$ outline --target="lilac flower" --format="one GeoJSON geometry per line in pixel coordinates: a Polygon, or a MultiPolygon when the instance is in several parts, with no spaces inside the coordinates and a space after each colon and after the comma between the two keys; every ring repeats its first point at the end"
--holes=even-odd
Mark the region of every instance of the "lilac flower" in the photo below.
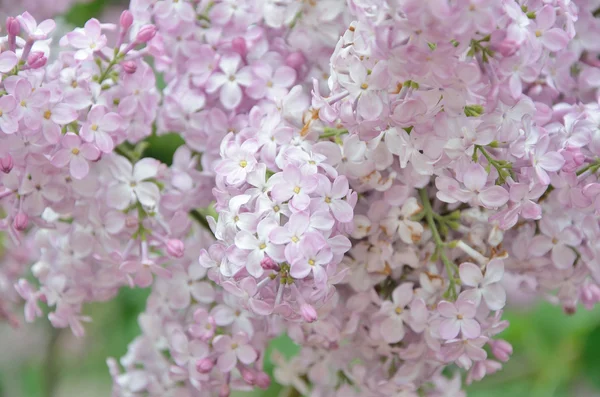
{"type": "Polygon", "coordinates": [[[263,270],[260,264],[264,257],[267,255],[277,261],[283,261],[283,247],[270,240],[269,235],[276,226],[274,220],[270,218],[266,218],[259,223],[257,227],[257,231],[256,235],[247,231],[240,231],[235,238],[235,243],[238,248],[249,251],[245,264],[246,268],[251,275],[258,277],[262,276],[263,270]]]}
{"type": "Polygon", "coordinates": [[[257,354],[255,350],[249,343],[248,336],[244,333],[236,333],[233,337],[228,335],[218,335],[213,341],[213,345],[216,351],[220,354],[217,360],[217,365],[220,371],[225,372],[230,372],[235,367],[238,360],[242,363],[248,365],[253,363],[257,358],[257,354]]]}
{"type": "Polygon", "coordinates": [[[390,344],[400,342],[405,336],[404,325],[408,319],[408,312],[406,308],[413,299],[413,283],[404,283],[397,287],[396,287],[392,293],[392,301],[385,301],[382,303],[380,311],[386,316],[380,326],[380,332],[385,341],[390,344]]]}
{"type": "Polygon", "coordinates": [[[504,273],[504,267],[503,262],[499,259],[494,259],[485,266],[485,276],[479,267],[472,263],[466,262],[460,265],[459,273],[462,284],[473,288],[464,291],[461,295],[467,300],[471,301],[478,306],[483,298],[490,310],[499,310],[504,307],[506,300],[506,293],[500,282],[504,273]]]}
{"type": "Polygon", "coordinates": [[[283,201],[290,200],[290,206],[296,211],[303,211],[310,205],[310,198],[309,194],[314,192],[318,186],[317,178],[313,175],[303,175],[299,169],[292,166],[288,166],[282,172],[275,175],[271,178],[275,178],[273,188],[271,192],[272,198],[277,201],[283,201]]]}
{"type": "Polygon", "coordinates": [[[111,134],[114,134],[120,127],[123,119],[116,113],[109,112],[106,107],[99,105],[93,106],[88,114],[87,121],[83,125],[80,133],[82,138],[88,142],[94,142],[101,151],[105,153],[111,153],[114,147],[114,142],[111,134]]]}
{"type": "Polygon", "coordinates": [[[229,110],[235,109],[241,103],[243,96],[241,87],[249,87],[252,83],[252,76],[250,68],[246,67],[239,68],[242,62],[240,55],[236,53],[227,54],[221,58],[219,65],[221,72],[214,73],[208,80],[206,84],[206,89],[208,93],[220,92],[220,100],[224,107],[229,110]]]}
{"type": "Polygon", "coordinates": [[[441,301],[438,305],[437,310],[444,319],[441,322],[439,328],[440,336],[447,340],[456,338],[461,331],[465,338],[473,339],[478,337],[481,332],[481,328],[478,322],[474,318],[476,314],[476,304],[468,300],[461,294],[458,300],[454,303],[446,301],[441,301]]]}
{"type": "Polygon", "coordinates": [[[334,180],[332,184],[328,178],[320,178],[318,186],[314,193],[322,196],[322,203],[327,206],[335,218],[340,222],[350,222],[352,219],[353,212],[352,208],[344,198],[345,198],[349,191],[348,179],[344,176],[339,176],[334,180]]]}
{"type": "Polygon", "coordinates": [[[326,274],[323,266],[328,264],[331,260],[333,256],[331,249],[327,246],[323,246],[314,241],[308,241],[303,248],[302,256],[295,259],[291,264],[290,274],[295,278],[302,279],[306,277],[312,272],[314,277],[317,282],[322,282],[326,279],[326,274]]]}
{"type": "Polygon", "coordinates": [[[93,18],[86,22],[84,29],[79,28],[69,33],[65,36],[69,44],[79,50],[75,54],[75,59],[82,61],[87,59],[94,53],[102,50],[107,45],[107,37],[101,33],[102,28],[100,22],[96,19],[93,18]]]}
{"type": "Polygon", "coordinates": [[[156,184],[147,180],[157,176],[159,163],[156,159],[146,158],[139,161],[133,166],[127,159],[120,156],[113,156],[111,167],[111,173],[117,182],[108,187],[107,200],[109,206],[120,210],[124,209],[131,204],[134,200],[138,200],[143,205],[147,207],[152,207],[156,206],[159,200],[160,193],[156,184]]]}
{"type": "Polygon", "coordinates": [[[581,237],[571,225],[568,218],[558,216],[554,218],[545,217],[540,220],[539,225],[541,233],[533,238],[530,245],[529,250],[534,256],[542,256],[550,252],[553,264],[559,269],[568,269],[574,264],[577,256],[575,252],[572,248],[580,246],[581,241],[581,237]]]}
{"type": "Polygon", "coordinates": [[[79,136],[72,133],[67,133],[62,137],[61,142],[62,148],[55,153],[51,160],[52,163],[55,167],[62,168],[69,164],[69,168],[71,176],[76,179],[83,179],[89,174],[89,166],[88,161],[93,161],[98,160],[100,153],[97,147],[91,144],[82,142],[79,136]]]}

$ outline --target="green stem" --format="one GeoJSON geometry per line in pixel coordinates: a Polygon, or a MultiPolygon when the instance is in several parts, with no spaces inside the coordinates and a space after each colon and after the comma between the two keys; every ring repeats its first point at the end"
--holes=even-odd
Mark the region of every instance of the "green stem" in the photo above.
{"type": "Polygon", "coordinates": [[[108,76],[113,67],[118,63],[119,55],[120,54],[116,53],[112,60],[109,63],[106,68],[101,74],[98,80],[98,84],[102,84],[104,81],[108,76]]]}
{"type": "Polygon", "coordinates": [[[59,375],[59,365],[57,357],[59,351],[57,343],[60,335],[60,330],[53,327],[51,327],[51,331],[50,338],[47,345],[44,360],[44,371],[43,375],[44,379],[44,397],[54,397],[59,375]]]}
{"type": "Polygon", "coordinates": [[[319,136],[319,139],[324,139],[338,136],[349,133],[347,129],[345,129],[331,128],[327,127],[324,129],[324,133],[319,136]]]}
{"type": "Polygon", "coordinates": [[[455,278],[453,268],[456,266],[450,261],[445,252],[446,245],[442,239],[439,232],[434,218],[436,214],[433,210],[426,189],[424,188],[419,190],[420,197],[423,205],[423,210],[425,214],[425,218],[432,234],[436,248],[436,252],[439,256],[445,268],[449,278],[450,285],[448,291],[453,298],[455,294],[455,278]]]}
{"type": "Polygon", "coordinates": [[[135,162],[136,161],[135,154],[129,149],[123,145],[119,145],[114,148],[114,152],[124,157],[128,158],[131,162],[135,162]]]}

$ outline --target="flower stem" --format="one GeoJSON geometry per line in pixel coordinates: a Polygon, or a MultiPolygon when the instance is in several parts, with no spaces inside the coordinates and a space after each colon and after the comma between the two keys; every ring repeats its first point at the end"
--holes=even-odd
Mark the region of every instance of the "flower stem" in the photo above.
{"type": "Polygon", "coordinates": [[[450,297],[456,298],[454,268],[456,265],[450,261],[445,252],[446,245],[441,237],[434,218],[436,214],[433,210],[426,189],[424,188],[419,190],[420,195],[426,220],[432,234],[436,248],[436,252],[439,256],[445,268],[449,278],[449,288],[447,292],[450,297]]]}

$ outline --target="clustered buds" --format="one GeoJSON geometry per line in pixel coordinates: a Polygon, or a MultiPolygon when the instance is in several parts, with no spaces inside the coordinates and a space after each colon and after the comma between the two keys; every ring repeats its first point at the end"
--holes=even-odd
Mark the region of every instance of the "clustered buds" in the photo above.
{"type": "Polygon", "coordinates": [[[150,288],[148,303],[139,320],[142,331],[119,361],[108,358],[114,396],[231,395],[233,390],[270,387],[264,360],[275,363],[274,380],[302,395],[353,396],[444,396],[500,370],[513,353],[512,346],[498,336],[509,324],[501,315],[510,295],[547,297],[569,313],[600,303],[600,92],[596,13],[587,2],[461,2],[373,0],[267,1],[158,1],[151,7],[136,1],[120,15],[114,44],[104,34],[108,26],[94,19],[49,44],[56,25],[50,18],[39,23],[28,13],[7,18],[3,50],[0,54],[0,230],[4,233],[0,277],[11,282],[0,284],[0,316],[16,324],[14,312],[21,303],[28,323],[43,315],[40,302],[48,306],[50,324],[82,336],[89,318],[81,313],[84,303],[110,300],[123,288],[150,288]],[[169,166],[150,156],[148,136],[175,132],[182,140],[169,166]],[[266,357],[268,342],[285,332],[301,349],[289,362],[276,352],[266,357]]]}

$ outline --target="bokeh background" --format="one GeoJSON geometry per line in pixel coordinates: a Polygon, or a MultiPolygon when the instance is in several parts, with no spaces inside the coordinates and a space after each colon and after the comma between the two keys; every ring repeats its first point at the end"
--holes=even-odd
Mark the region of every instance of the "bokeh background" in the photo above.
{"type": "MultiPolygon", "coordinates": [[[[94,321],[86,327],[87,333],[83,339],[76,339],[69,330],[54,330],[43,320],[14,329],[6,324],[0,324],[0,397],[109,397],[111,393],[111,380],[106,364],[106,357],[119,358],[126,353],[128,343],[140,332],[136,317],[144,308],[149,291],[123,289],[115,300],[86,306],[85,311],[94,321]]],[[[500,336],[513,344],[515,354],[503,370],[467,388],[468,397],[585,397],[600,396],[600,308],[590,311],[581,308],[573,315],[563,314],[562,309],[545,302],[533,302],[527,299],[509,303],[506,316],[512,325],[500,336]]],[[[80,2],[73,0],[0,0],[0,21],[27,8],[39,20],[56,14],[60,31],[67,31],[73,26],[82,26],[90,17],[96,17],[105,22],[116,22],[126,4],[117,0],[91,0],[80,2]]],[[[182,142],[175,134],[159,137],[151,137],[145,155],[157,158],[166,163],[170,162],[174,151],[182,142]]],[[[299,349],[284,335],[272,342],[267,355],[276,350],[291,358],[299,349]]],[[[288,391],[274,383],[269,390],[235,394],[234,397],[267,397],[286,396],[288,391]]],[[[272,372],[272,363],[267,359],[266,370],[272,372]]],[[[2,254],[0,238],[0,264],[2,254]]]]}

